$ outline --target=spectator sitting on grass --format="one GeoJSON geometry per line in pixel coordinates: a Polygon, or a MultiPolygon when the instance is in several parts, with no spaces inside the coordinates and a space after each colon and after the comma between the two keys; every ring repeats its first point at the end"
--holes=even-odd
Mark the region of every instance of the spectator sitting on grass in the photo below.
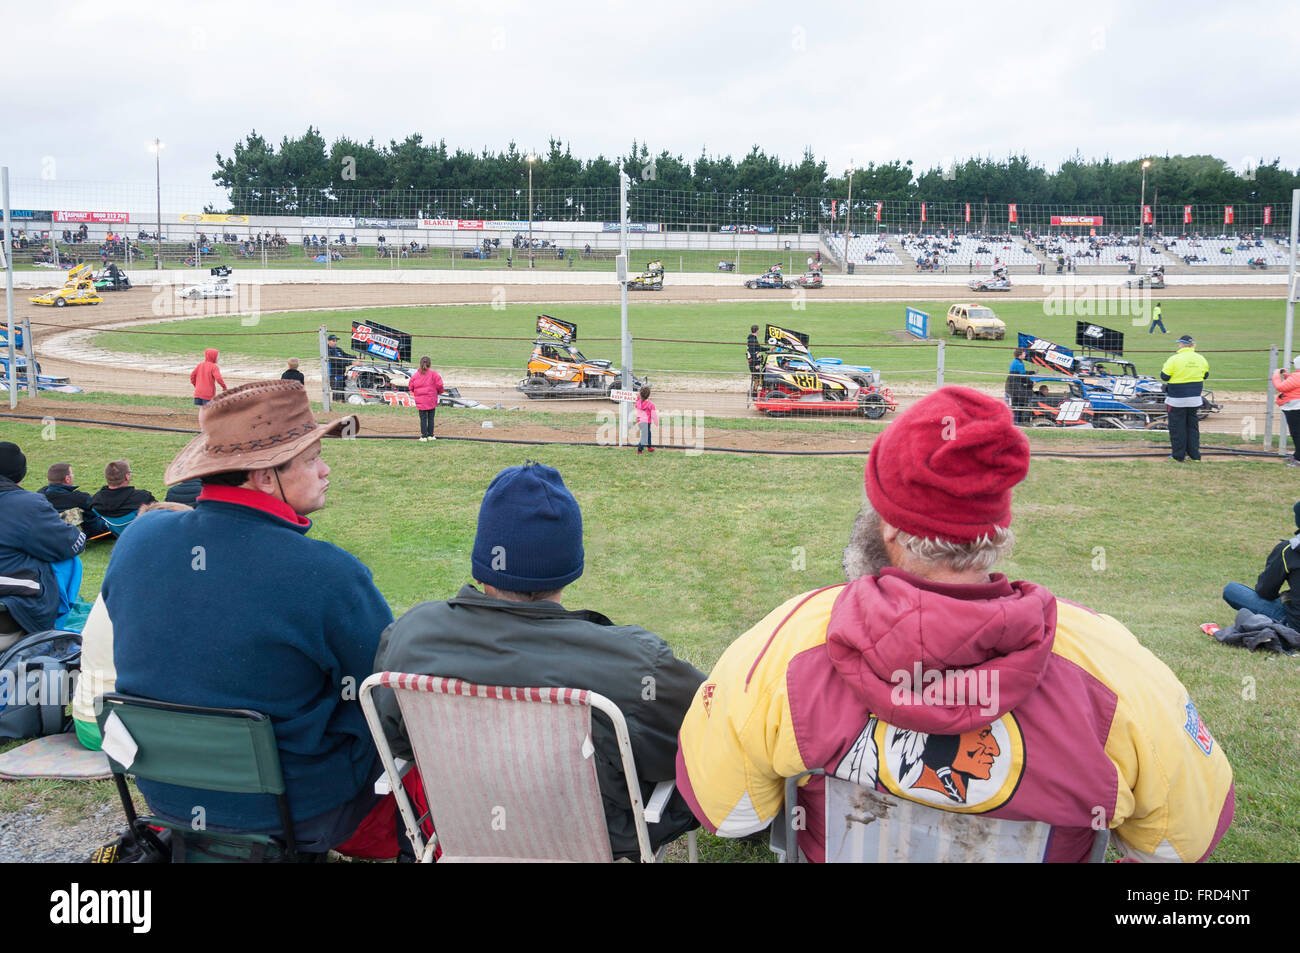
{"type": "Polygon", "coordinates": [[[100,517],[117,518],[135,513],[144,505],[155,502],[153,495],[148,491],[135,488],[130,482],[132,471],[129,461],[124,458],[110,462],[105,468],[105,478],[107,484],[90,498],[90,505],[100,517]]]}

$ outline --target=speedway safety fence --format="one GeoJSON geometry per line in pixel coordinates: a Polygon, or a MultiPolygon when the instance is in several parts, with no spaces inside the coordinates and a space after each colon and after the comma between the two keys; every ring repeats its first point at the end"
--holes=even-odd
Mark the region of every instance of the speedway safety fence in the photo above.
{"type": "MultiPolygon", "coordinates": [[[[831,441],[830,450],[892,421],[895,410],[874,421],[840,407],[829,413],[816,408],[816,397],[793,413],[771,413],[756,405],[742,341],[635,337],[633,346],[660,345],[689,346],[700,357],[696,367],[664,366],[645,360],[634,363],[635,374],[648,380],[662,420],[655,440],[669,446],[816,448],[817,440],[831,441]]],[[[515,389],[535,337],[519,336],[412,333],[414,360],[427,351],[448,387],[457,388],[461,397],[482,404],[477,408],[448,407],[440,411],[439,426],[449,434],[545,442],[620,443],[616,404],[602,397],[531,400],[515,389]],[[515,364],[455,364],[437,357],[455,342],[490,342],[520,359],[515,364]]],[[[80,341],[103,352],[97,363],[121,363],[125,370],[168,370],[174,396],[189,395],[188,380],[176,372],[199,361],[205,347],[219,348],[224,376],[231,385],[279,376],[288,357],[299,357],[313,400],[321,399],[324,364],[317,356],[325,330],[349,340],[351,326],[306,330],[246,329],[214,332],[107,326],[75,329],[80,341]],[[164,355],[127,355],[114,347],[111,339],[124,334],[157,339],[161,346],[139,349],[164,355]],[[236,342],[254,337],[275,345],[244,350],[236,342]]],[[[967,350],[990,351],[988,344],[933,339],[907,342],[818,342],[817,352],[875,368],[901,408],[944,382],[967,384],[1001,396],[1007,371],[962,367],[957,355],[967,350]]],[[[416,416],[402,395],[385,390],[384,383],[404,385],[405,376],[393,374],[391,382],[379,378],[376,387],[343,390],[343,400],[366,400],[361,409],[363,430],[398,436],[417,431],[416,416]]],[[[1273,426],[1268,378],[1278,356],[1256,348],[1216,349],[1208,354],[1258,354],[1261,374],[1249,377],[1213,377],[1212,386],[1223,391],[1268,393],[1268,403],[1257,406],[1261,416],[1242,428],[1243,436],[1269,435],[1286,429],[1273,426]]],[[[616,355],[620,344],[616,337],[585,337],[581,345],[589,356],[616,355]]],[[[1168,357],[1170,348],[1126,349],[1125,358],[1147,367],[1149,356],[1168,357]]],[[[62,325],[32,321],[38,339],[62,325]]],[[[1009,364],[1014,340],[998,344],[1009,364]]],[[[392,364],[370,362],[377,372],[390,373],[392,364]]],[[[333,403],[332,412],[358,409],[333,403]]],[[[361,358],[349,352],[349,363],[361,364],[361,358]]]]}
{"type": "MultiPolygon", "coordinates": [[[[165,224],[178,215],[210,216],[209,226],[233,225],[243,238],[248,225],[275,225],[268,219],[277,218],[284,228],[335,229],[335,224],[356,228],[369,221],[379,228],[418,227],[421,221],[473,222],[596,223],[598,233],[619,220],[619,188],[502,188],[426,190],[325,189],[260,190],[186,186],[15,178],[11,183],[13,207],[22,213],[14,222],[62,231],[65,222],[129,225],[131,235],[154,223],[160,202],[165,224]],[[102,218],[66,219],[43,217],[69,212],[102,218]]],[[[1290,208],[1287,199],[1247,204],[1043,204],[1019,202],[988,202],[973,196],[960,201],[898,200],[855,193],[850,209],[846,195],[772,195],[672,190],[641,182],[629,190],[629,223],[652,224],[659,230],[716,233],[740,229],[752,234],[793,235],[847,227],[862,235],[878,229],[900,234],[939,231],[1002,233],[1028,230],[1136,234],[1141,219],[1154,233],[1216,235],[1275,230],[1281,236],[1289,230],[1290,208]]]]}

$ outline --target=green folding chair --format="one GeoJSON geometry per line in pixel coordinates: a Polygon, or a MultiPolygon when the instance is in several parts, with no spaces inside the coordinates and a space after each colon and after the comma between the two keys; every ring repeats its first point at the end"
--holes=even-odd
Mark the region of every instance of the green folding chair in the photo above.
{"type": "Polygon", "coordinates": [[[124,766],[110,755],[109,760],[131,834],[179,862],[295,862],[300,860],[273,728],[268,717],[253,710],[197,707],[114,693],[104,695],[98,723],[106,737],[108,719],[115,714],[138,747],[132,763],[124,766]],[[137,814],[125,778],[129,774],[146,780],[216,792],[275,796],[283,834],[241,833],[195,830],[192,824],[137,814]],[[171,829],[171,848],[165,846],[153,828],[171,829]]]}

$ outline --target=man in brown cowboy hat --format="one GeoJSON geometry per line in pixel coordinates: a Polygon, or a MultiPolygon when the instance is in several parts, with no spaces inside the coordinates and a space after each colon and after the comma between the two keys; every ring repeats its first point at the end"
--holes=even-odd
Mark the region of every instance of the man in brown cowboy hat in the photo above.
{"type": "MultiPolygon", "coordinates": [[[[179,453],[165,472],[168,485],[199,477],[204,485],[193,511],[150,513],[119,540],[101,590],[111,623],[118,692],[186,704],[258,710],[273,720],[298,843],[304,852],[323,852],[346,841],[377,800],[372,790],[379,763],[355,691],[370,671],[380,634],[393,618],[367,567],[336,545],[308,538],[309,514],[324,507],[330,469],[321,457],[321,437],[355,434],[358,422],[353,415],[322,425],[315,420],[303,385],[276,379],[230,389],[200,411],[201,434],[179,453]]],[[[274,832],[281,827],[271,799],[245,795],[222,795],[140,780],[139,787],[154,813],[189,823],[202,806],[207,828],[274,832]]]]}

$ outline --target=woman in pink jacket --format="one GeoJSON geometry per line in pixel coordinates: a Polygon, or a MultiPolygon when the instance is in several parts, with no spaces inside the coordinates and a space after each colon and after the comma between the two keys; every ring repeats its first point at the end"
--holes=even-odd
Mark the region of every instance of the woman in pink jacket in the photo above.
{"type": "Polygon", "coordinates": [[[654,448],[651,442],[651,425],[658,423],[657,410],[654,403],[649,400],[650,392],[650,385],[643,385],[635,402],[635,406],[640,432],[640,439],[636,453],[641,454],[645,448],[654,453],[654,448]]]}
{"type": "Polygon", "coordinates": [[[1300,355],[1293,360],[1293,369],[1290,373],[1282,369],[1274,372],[1272,379],[1273,386],[1277,393],[1276,402],[1282,411],[1289,429],[1293,447],[1293,455],[1287,462],[1288,467],[1300,467],[1300,355]]]}
{"type": "Polygon", "coordinates": [[[432,370],[430,357],[424,355],[420,360],[418,371],[410,377],[409,392],[414,399],[420,420],[420,441],[425,442],[437,439],[434,435],[434,417],[439,395],[445,391],[442,379],[436,371],[432,370]]]}

